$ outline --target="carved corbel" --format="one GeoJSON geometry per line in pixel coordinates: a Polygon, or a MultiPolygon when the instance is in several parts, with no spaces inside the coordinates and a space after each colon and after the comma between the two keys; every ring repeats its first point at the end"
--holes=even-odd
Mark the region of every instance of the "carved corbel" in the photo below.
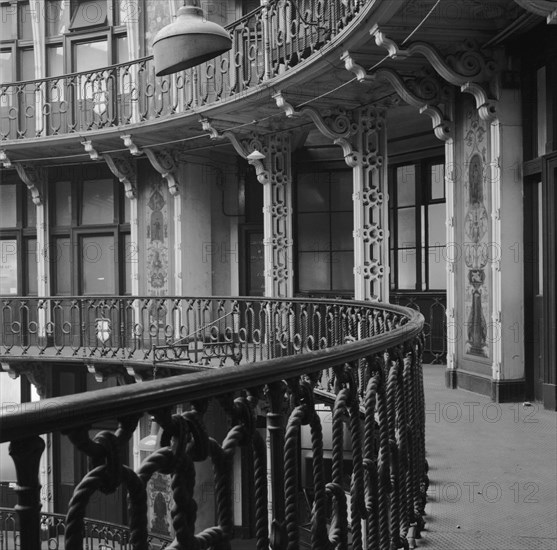
{"type": "Polygon", "coordinates": [[[124,185],[126,197],[132,199],[137,197],[137,176],[135,166],[126,157],[113,155],[106,153],[102,155],[111,171],[119,180],[124,185]]]}
{"type": "Polygon", "coordinates": [[[0,162],[2,163],[4,168],[12,168],[13,166],[11,161],[8,157],[5,150],[4,149],[0,149],[0,162]]]}
{"type": "Polygon", "coordinates": [[[211,139],[216,140],[228,139],[234,148],[238,155],[247,160],[250,165],[254,166],[258,180],[262,184],[269,182],[269,173],[262,159],[253,158],[249,158],[250,154],[257,150],[264,154],[266,150],[261,141],[254,137],[250,140],[241,140],[232,132],[228,131],[220,132],[214,127],[210,119],[202,118],[200,120],[203,130],[208,132],[211,139]]]}
{"type": "Polygon", "coordinates": [[[137,384],[138,383],[145,381],[144,380],[143,372],[139,369],[138,369],[133,366],[126,365],[125,368],[127,375],[133,378],[137,384]]]}
{"type": "Polygon", "coordinates": [[[17,379],[19,376],[19,372],[7,362],[2,361],[0,364],[2,371],[7,373],[11,379],[17,379]]]}
{"type": "Polygon", "coordinates": [[[98,152],[94,147],[91,141],[89,140],[85,140],[81,142],[85,150],[89,155],[92,160],[99,160],[100,156],[98,152]]]}
{"type": "Polygon", "coordinates": [[[48,391],[48,381],[44,369],[46,367],[36,364],[23,364],[15,366],[11,366],[9,363],[1,362],[1,369],[8,374],[11,379],[16,379],[22,375],[24,375],[27,379],[36,389],[37,393],[41,399],[47,397],[48,391]]]}
{"type": "Polygon", "coordinates": [[[133,142],[132,137],[129,133],[125,135],[120,136],[123,141],[124,141],[124,145],[128,148],[131,154],[135,156],[139,156],[143,154],[143,151],[133,142]]]}
{"type": "Polygon", "coordinates": [[[46,181],[46,173],[44,168],[26,163],[18,163],[13,164],[21,180],[24,182],[31,193],[33,203],[38,206],[42,204],[42,191],[44,184],[46,181]]]}
{"type": "Polygon", "coordinates": [[[171,195],[175,196],[179,194],[179,187],[177,175],[177,165],[173,153],[168,150],[155,151],[145,147],[143,150],[155,170],[157,170],[166,181],[171,195]]]}
{"type": "Polygon", "coordinates": [[[106,372],[103,372],[102,368],[98,368],[96,365],[92,364],[87,364],[86,366],[89,373],[94,375],[96,382],[101,383],[107,380],[108,376],[106,372]]]}
{"type": "Polygon", "coordinates": [[[395,41],[388,37],[375,25],[370,32],[375,39],[377,45],[386,49],[389,57],[393,59],[405,59],[414,55],[422,55],[442,78],[453,85],[460,86],[468,82],[484,82],[490,80],[495,73],[497,67],[495,61],[481,54],[471,41],[465,41],[463,50],[444,59],[434,47],[424,42],[414,42],[404,49],[398,46],[395,41]]]}
{"type": "Polygon", "coordinates": [[[496,100],[489,99],[484,87],[477,83],[467,82],[460,87],[462,92],[470,93],[474,97],[479,116],[483,120],[489,123],[494,121],[497,117],[496,104],[497,104],[496,100]]]}
{"type": "Polygon", "coordinates": [[[341,61],[344,61],[345,69],[354,74],[356,78],[359,82],[372,82],[376,80],[376,73],[368,74],[366,69],[362,66],[356,62],[349,51],[345,51],[341,56],[341,61]]]}

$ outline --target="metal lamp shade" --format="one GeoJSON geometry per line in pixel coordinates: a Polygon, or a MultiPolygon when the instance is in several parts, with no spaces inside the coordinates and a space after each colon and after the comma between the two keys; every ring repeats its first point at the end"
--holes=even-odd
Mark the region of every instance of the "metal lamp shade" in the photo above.
{"type": "Polygon", "coordinates": [[[156,76],[162,76],[174,73],[197,65],[215,57],[231,49],[232,40],[228,32],[221,26],[204,18],[202,9],[197,6],[188,5],[180,7],[176,20],[163,28],[156,34],[153,44],[153,50],[156,76]]]}

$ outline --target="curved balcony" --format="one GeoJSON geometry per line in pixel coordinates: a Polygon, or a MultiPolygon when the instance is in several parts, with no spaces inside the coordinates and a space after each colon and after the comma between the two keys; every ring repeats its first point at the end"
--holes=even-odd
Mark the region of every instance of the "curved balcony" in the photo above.
{"type": "Polygon", "coordinates": [[[23,82],[0,84],[0,144],[21,140],[88,133],[143,124],[176,115],[192,114],[203,108],[252,96],[307,60],[312,59],[345,31],[355,17],[376,3],[371,0],[282,0],[270,1],[227,27],[233,39],[233,45],[230,51],[212,60],[177,74],[165,77],[155,77],[152,56],[95,70],[23,82]]]}
{"type": "Polygon", "coordinates": [[[45,445],[41,433],[62,432],[90,459],[90,470],[73,491],[64,526],[66,548],[82,548],[88,502],[97,491],[109,494],[121,488],[128,493],[130,542],[133,548],[149,548],[146,485],[156,471],[172,475],[174,543],[184,548],[228,547],[234,536],[234,458],[242,447],[253,471],[250,483],[242,484],[242,494],[253,506],[255,533],[253,548],[374,548],[412,546],[422,530],[427,483],[424,436],[424,409],[421,361],[423,317],[411,309],[376,303],[232,298],[104,298],[40,299],[12,298],[3,301],[3,324],[13,341],[1,344],[0,361],[17,366],[23,362],[73,360],[118,365],[136,361],[157,369],[160,360],[169,371],[183,364],[198,371],[133,384],[22,404],[17,411],[2,411],[0,443],[9,441],[18,476],[18,524],[27,526],[19,534],[22,549],[40,548],[41,525],[50,524],[40,513],[39,460],[45,445]],[[121,462],[121,450],[131,440],[141,414],[150,412],[163,430],[160,447],[135,471],[121,462]],[[216,524],[201,531],[196,531],[196,472],[207,458],[213,465],[216,524]],[[120,428],[89,437],[91,423],[116,419],[120,428]],[[324,431],[329,429],[331,473],[324,470],[324,431]],[[209,405],[218,401],[227,422],[212,422],[209,405]],[[308,466],[301,477],[301,440],[309,444],[308,466]],[[350,451],[350,482],[345,485],[346,451],[350,451]],[[301,492],[307,496],[307,515],[302,509],[301,492]],[[79,312],[78,326],[67,320],[79,312]],[[56,338],[69,339],[67,350],[56,338]],[[187,412],[175,412],[178,404],[187,412]]]}

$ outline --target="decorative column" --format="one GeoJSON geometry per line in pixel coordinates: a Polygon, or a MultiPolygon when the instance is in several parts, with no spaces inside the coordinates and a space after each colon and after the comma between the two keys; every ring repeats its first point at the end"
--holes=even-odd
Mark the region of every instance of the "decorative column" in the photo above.
{"type": "Polygon", "coordinates": [[[357,130],[353,140],[354,145],[349,148],[344,147],[346,163],[353,168],[354,286],[356,300],[389,301],[389,278],[385,266],[389,266],[387,233],[388,217],[388,203],[386,189],[386,152],[385,113],[383,109],[372,106],[368,106],[356,112],[357,130]]]}
{"type": "Polygon", "coordinates": [[[252,152],[259,150],[266,156],[262,161],[266,169],[258,172],[257,178],[263,186],[264,241],[265,285],[265,295],[269,297],[281,298],[292,297],[294,292],[293,278],[292,233],[292,191],[291,150],[290,135],[286,133],[270,135],[261,141],[256,138],[250,141],[249,148],[252,152]]]}
{"type": "Polygon", "coordinates": [[[236,135],[226,131],[221,133],[213,127],[209,119],[200,119],[203,129],[209,132],[212,139],[229,139],[238,154],[255,167],[258,180],[264,187],[263,192],[265,288],[265,296],[277,298],[292,297],[294,292],[293,276],[294,272],[293,266],[292,201],[291,143],[289,134],[285,132],[263,136],[253,135],[250,139],[240,140],[236,135]]]}
{"type": "Polygon", "coordinates": [[[521,162],[521,129],[519,97],[515,90],[505,89],[498,80],[498,64],[470,42],[463,43],[462,48],[446,59],[432,46],[423,42],[412,43],[402,48],[375,26],[370,32],[393,60],[419,55],[424,57],[442,79],[474,97],[475,103],[457,98],[455,118],[458,127],[446,143],[447,222],[448,254],[448,293],[447,297],[448,347],[447,383],[451,387],[458,386],[483,392],[489,387],[484,380],[491,380],[491,397],[498,401],[521,400],[524,373],[523,316],[522,221],[522,187],[517,168],[521,162]]]}
{"type": "Polygon", "coordinates": [[[453,136],[445,141],[445,183],[446,205],[446,235],[447,285],[446,309],[447,323],[447,386],[455,388],[456,381],[452,379],[456,368],[456,350],[458,330],[456,315],[456,282],[455,278],[458,255],[455,214],[455,187],[456,183],[455,174],[455,140],[453,136]]]}
{"type": "Polygon", "coordinates": [[[370,105],[349,114],[341,109],[330,110],[323,115],[311,107],[304,107],[298,110],[288,103],[282,93],[278,92],[274,97],[278,107],[283,108],[287,117],[309,116],[321,133],[343,148],[345,162],[353,169],[353,190],[354,218],[353,222],[355,299],[360,300],[388,301],[389,281],[385,267],[388,263],[388,244],[386,228],[388,221],[387,198],[384,188],[386,180],[386,157],[385,111],[382,107],[370,105]]]}
{"type": "Polygon", "coordinates": [[[156,151],[152,149],[145,148],[144,151],[152,165],[161,175],[166,180],[170,194],[173,198],[173,227],[174,249],[174,267],[173,294],[177,296],[181,296],[183,292],[182,287],[182,247],[181,243],[182,237],[181,225],[182,209],[182,198],[179,191],[178,170],[178,166],[171,151],[165,150],[156,151]]]}

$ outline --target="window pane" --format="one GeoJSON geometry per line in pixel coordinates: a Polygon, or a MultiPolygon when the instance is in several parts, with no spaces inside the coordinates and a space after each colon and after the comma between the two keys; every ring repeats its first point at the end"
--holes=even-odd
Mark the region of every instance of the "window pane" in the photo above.
{"type": "Polygon", "coordinates": [[[123,63],[129,61],[128,39],[126,35],[125,37],[116,38],[117,47],[116,51],[117,55],[116,63],[123,63]]]}
{"type": "Polygon", "coordinates": [[[66,0],[47,0],[46,13],[46,32],[49,37],[61,35],[67,31],[69,20],[69,13],[70,3],[66,0]]]}
{"type": "Polygon", "coordinates": [[[27,200],[26,205],[26,227],[31,228],[36,228],[36,206],[33,202],[32,197],[32,193],[28,190],[26,190],[26,196],[27,200]]]}
{"type": "Polygon", "coordinates": [[[428,257],[429,275],[429,290],[436,289],[434,290],[446,289],[446,266],[445,251],[444,247],[435,247],[429,249],[428,257]]]}
{"type": "Polygon", "coordinates": [[[329,234],[329,215],[321,213],[300,214],[298,217],[298,227],[299,251],[319,250],[321,251],[330,249],[329,234]]]}
{"type": "Polygon", "coordinates": [[[353,269],[354,259],[353,252],[332,252],[332,290],[347,291],[353,291],[354,287],[354,280],[353,269]]]}
{"type": "Polygon", "coordinates": [[[0,271],[0,295],[18,294],[17,268],[18,264],[18,256],[17,241],[14,239],[2,239],[0,242],[0,252],[1,256],[0,271]]]}
{"type": "Polygon", "coordinates": [[[415,204],[415,165],[406,165],[397,168],[396,171],[397,193],[397,206],[407,206],[415,204]]]}
{"type": "Polygon", "coordinates": [[[324,173],[311,173],[309,174],[300,174],[298,177],[298,210],[302,212],[305,211],[321,211],[329,209],[329,201],[328,174],[324,173]]]}
{"type": "Polygon", "coordinates": [[[446,243],[446,227],[445,223],[446,213],[446,207],[445,203],[441,203],[437,204],[433,204],[428,206],[428,241],[430,246],[443,245],[446,243]]]}
{"type": "Polygon", "coordinates": [[[36,239],[26,239],[24,242],[25,249],[26,267],[27,276],[26,285],[26,293],[32,295],[38,295],[37,268],[37,243],[36,239]]]}
{"type": "Polygon", "coordinates": [[[416,289],[416,253],[415,249],[398,250],[398,289],[416,289]]]}
{"type": "Polygon", "coordinates": [[[15,227],[17,223],[16,196],[16,184],[8,184],[6,185],[0,185],[0,227],[15,227]]]}
{"type": "Polygon", "coordinates": [[[315,252],[299,253],[299,289],[303,291],[312,290],[312,291],[321,290],[330,290],[330,268],[328,254],[323,253],[319,254],[315,252]]]}
{"type": "Polygon", "coordinates": [[[96,235],[91,237],[82,237],[80,250],[81,264],[82,290],[84,295],[107,294],[114,294],[116,286],[114,276],[115,268],[114,239],[112,235],[108,236],[100,236],[96,235]]]}
{"type": "Polygon", "coordinates": [[[54,47],[47,47],[47,72],[48,76],[58,76],[64,74],[63,65],[63,46],[58,46],[54,47]]]}
{"type": "MultiPolygon", "coordinates": [[[[34,53],[33,49],[27,49],[23,50],[20,50],[20,62],[19,71],[20,71],[18,79],[20,81],[27,81],[35,79],[35,66],[34,53]]],[[[33,85],[29,85],[25,87],[31,88],[28,93],[27,96],[30,100],[34,95],[33,85]]]]}
{"type": "Polygon", "coordinates": [[[83,183],[81,222],[84,225],[91,224],[114,223],[114,202],[113,183],[111,179],[99,180],[87,181],[83,183]]]}
{"type": "Polygon", "coordinates": [[[407,208],[398,210],[398,247],[408,247],[416,245],[415,216],[415,208],[407,208]]]}
{"type": "Polygon", "coordinates": [[[431,166],[430,176],[431,178],[431,200],[445,199],[445,191],[444,168],[444,164],[437,164],[431,166]]]}
{"type": "Polygon", "coordinates": [[[331,210],[335,211],[344,210],[352,212],[353,208],[353,204],[352,197],[353,191],[352,170],[346,171],[331,172],[330,178],[331,194],[331,210]]]}
{"type": "Polygon", "coordinates": [[[353,230],[353,216],[351,212],[349,213],[331,213],[331,244],[332,250],[353,250],[353,238],[352,234],[353,230]]]}
{"type": "Polygon", "coordinates": [[[72,269],[70,240],[69,237],[60,237],[53,240],[53,245],[49,251],[49,261],[55,263],[54,276],[54,291],[56,295],[71,295],[71,273],[72,269]]]}
{"type": "Polygon", "coordinates": [[[73,70],[78,72],[83,71],[87,71],[103,67],[108,65],[108,56],[107,41],[105,40],[83,43],[74,45],[74,57],[73,70]]]}
{"type": "Polygon", "coordinates": [[[55,201],[54,205],[55,211],[55,224],[58,226],[67,226],[71,224],[71,182],[57,182],[54,189],[55,197],[55,201]]]}
{"type": "MultiPolygon", "coordinates": [[[[2,50],[0,53],[0,82],[5,83],[13,82],[14,80],[13,75],[12,50],[2,50]]],[[[4,98],[0,106],[4,106],[7,102],[4,98]]]]}
{"type": "Polygon", "coordinates": [[[19,3],[18,6],[19,32],[18,30],[19,39],[26,40],[33,40],[32,23],[32,15],[29,2],[19,3]]]}

